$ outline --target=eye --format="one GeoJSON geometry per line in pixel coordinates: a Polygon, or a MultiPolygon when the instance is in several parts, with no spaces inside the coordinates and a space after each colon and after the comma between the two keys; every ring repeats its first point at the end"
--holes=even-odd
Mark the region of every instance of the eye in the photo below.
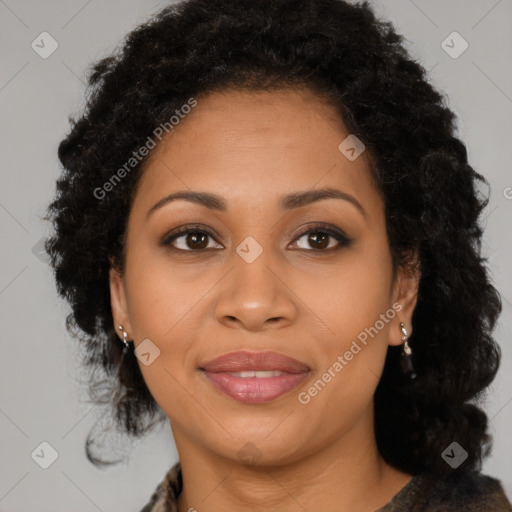
{"type": "Polygon", "coordinates": [[[351,241],[342,231],[323,225],[316,225],[303,232],[295,239],[294,243],[298,243],[300,240],[305,239],[302,246],[298,245],[300,249],[317,251],[320,252],[328,252],[335,251],[350,245],[351,241]],[[306,244],[308,244],[313,249],[307,249],[306,244]]]}
{"type": "Polygon", "coordinates": [[[207,249],[215,249],[223,247],[219,244],[215,247],[210,246],[209,240],[214,241],[214,235],[209,231],[203,228],[200,229],[193,226],[185,226],[178,228],[164,238],[161,245],[170,246],[174,249],[181,251],[186,251],[190,252],[195,251],[201,251],[207,249]]]}
{"type": "MultiPolygon", "coordinates": [[[[183,226],[176,229],[165,237],[161,244],[164,246],[169,246],[174,250],[188,252],[197,252],[214,249],[220,249],[224,247],[215,241],[215,235],[211,233],[208,229],[198,226],[183,226]],[[210,242],[214,242],[213,247],[210,242]]],[[[335,251],[350,245],[351,240],[340,230],[321,224],[322,225],[309,226],[308,230],[301,233],[294,241],[295,245],[303,239],[306,241],[298,245],[298,249],[322,252],[328,252],[335,251]],[[309,243],[310,249],[304,246],[309,243]]]]}

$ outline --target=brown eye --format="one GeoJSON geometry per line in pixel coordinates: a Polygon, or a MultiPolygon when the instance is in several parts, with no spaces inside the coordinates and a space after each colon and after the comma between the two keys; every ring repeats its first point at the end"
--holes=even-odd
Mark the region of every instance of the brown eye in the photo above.
{"type": "Polygon", "coordinates": [[[318,249],[324,249],[328,248],[330,235],[320,232],[317,232],[308,234],[308,242],[313,248],[318,249]]]}
{"type": "Polygon", "coordinates": [[[204,233],[198,232],[193,232],[185,235],[185,245],[192,249],[205,249],[208,245],[208,235],[204,233]]]}
{"type": "Polygon", "coordinates": [[[183,227],[166,238],[161,245],[170,246],[174,249],[181,251],[186,251],[190,252],[195,251],[199,251],[207,249],[222,248],[221,244],[213,245],[210,243],[215,241],[212,234],[207,231],[194,229],[187,227],[183,227]]]}
{"type": "Polygon", "coordinates": [[[308,245],[313,251],[326,252],[334,251],[344,247],[349,246],[351,241],[341,232],[336,231],[330,228],[319,226],[302,233],[295,241],[296,245],[300,240],[304,239],[303,245],[299,244],[299,248],[302,249],[308,250],[308,245]]]}

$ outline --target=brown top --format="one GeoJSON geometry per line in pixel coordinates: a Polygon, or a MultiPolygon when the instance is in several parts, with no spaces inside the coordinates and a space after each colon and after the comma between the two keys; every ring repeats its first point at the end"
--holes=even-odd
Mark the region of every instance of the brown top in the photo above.
{"type": "MultiPolygon", "coordinates": [[[[414,476],[392,499],[389,503],[374,512],[512,512],[512,506],[506,497],[500,482],[493,478],[474,471],[464,470],[458,470],[441,477],[427,473],[414,476]]],[[[148,504],[140,512],[178,512],[177,500],[182,488],[182,477],[180,464],[178,461],[168,472],[163,480],[155,490],[148,504]]]]}

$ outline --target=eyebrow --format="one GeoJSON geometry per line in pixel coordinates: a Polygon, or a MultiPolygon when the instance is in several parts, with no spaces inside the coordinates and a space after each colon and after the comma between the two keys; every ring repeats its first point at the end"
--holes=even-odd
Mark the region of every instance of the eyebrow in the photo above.
{"type": "MultiPolygon", "coordinates": [[[[291,193],[281,198],[280,203],[280,207],[285,210],[289,210],[306,206],[321,200],[328,199],[339,199],[347,201],[356,207],[362,215],[366,218],[366,212],[358,200],[351,195],[338,189],[328,187],[326,188],[291,193]]],[[[158,209],[171,202],[179,199],[184,200],[204,206],[209,209],[225,212],[227,209],[227,202],[220,196],[210,193],[195,191],[178,191],[167,196],[161,199],[147,211],[146,219],[158,209]]]]}

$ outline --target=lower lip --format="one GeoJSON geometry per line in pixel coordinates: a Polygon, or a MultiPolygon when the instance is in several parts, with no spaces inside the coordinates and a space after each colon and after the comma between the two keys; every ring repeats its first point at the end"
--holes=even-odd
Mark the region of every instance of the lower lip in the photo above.
{"type": "Polygon", "coordinates": [[[266,378],[246,377],[248,378],[237,377],[224,372],[209,372],[203,369],[203,372],[211,383],[219,390],[237,401],[248,404],[262,404],[277,398],[297,387],[302,382],[308,377],[309,372],[295,373],[286,373],[279,376],[266,378]]]}

